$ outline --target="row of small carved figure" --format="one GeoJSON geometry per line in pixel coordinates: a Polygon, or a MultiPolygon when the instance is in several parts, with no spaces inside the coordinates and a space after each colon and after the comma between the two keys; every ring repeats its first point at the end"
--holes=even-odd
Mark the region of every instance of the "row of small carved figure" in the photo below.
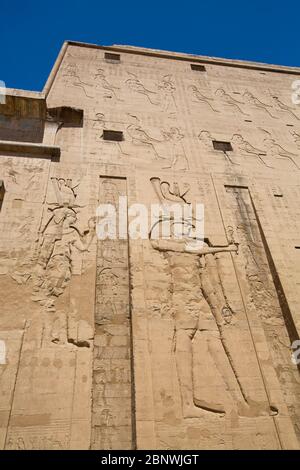
{"type": "MultiPolygon", "coordinates": [[[[238,156],[255,156],[264,165],[270,168],[274,167],[265,162],[264,157],[268,157],[280,159],[287,159],[298,169],[300,169],[298,162],[298,155],[287,150],[276,141],[268,131],[264,131],[266,136],[263,141],[264,149],[255,148],[252,144],[245,140],[241,134],[235,134],[231,137],[227,151],[226,152],[225,146],[223,152],[228,161],[232,164],[240,164],[230,158],[230,150],[233,150],[238,156]]],[[[202,130],[198,136],[199,139],[205,148],[212,149],[212,143],[216,141],[209,131],[202,130]]],[[[300,135],[293,131],[291,133],[298,148],[300,148],[300,135]]],[[[220,143],[224,145],[224,142],[220,143]]]]}
{"type": "MultiPolygon", "coordinates": [[[[215,97],[206,96],[195,84],[188,87],[196,102],[204,103],[213,112],[220,113],[221,111],[216,108],[214,102],[216,98],[219,104],[228,108],[245,116],[250,114],[244,111],[243,106],[250,106],[257,110],[262,111],[272,118],[278,119],[274,112],[284,113],[293,119],[300,120],[300,118],[295,111],[295,108],[286,104],[276,96],[270,94],[272,104],[266,102],[260,99],[248,90],[245,90],[242,96],[242,100],[237,99],[222,88],[216,89],[214,93],[215,97]]],[[[124,82],[131,91],[144,95],[149,103],[156,106],[161,106],[164,112],[175,111],[177,107],[174,94],[176,90],[174,79],[171,75],[164,75],[161,80],[156,83],[157,91],[149,90],[136,75],[131,72],[127,72],[129,78],[124,82]]],[[[92,89],[96,83],[96,87],[101,87],[106,93],[108,98],[114,98],[118,101],[124,101],[120,98],[119,93],[121,88],[112,84],[107,78],[105,72],[102,68],[98,68],[93,77],[93,83],[89,83],[82,81],[76,64],[69,64],[63,74],[72,85],[81,88],[87,97],[94,98],[88,93],[87,89],[92,89]]],[[[241,94],[237,92],[232,92],[235,94],[241,94]]]]}
{"type": "MultiPolygon", "coordinates": [[[[162,139],[153,138],[146,129],[142,127],[139,119],[135,115],[128,114],[128,119],[132,122],[127,126],[126,131],[132,143],[144,146],[152,150],[153,156],[156,160],[165,159],[156,147],[160,144],[170,144],[172,148],[172,160],[170,164],[166,164],[163,168],[173,168],[181,161],[181,170],[189,169],[189,165],[183,144],[183,140],[185,136],[178,127],[171,127],[170,129],[161,131],[162,139]]],[[[260,128],[264,135],[263,145],[264,149],[256,148],[250,143],[240,134],[234,134],[228,143],[229,147],[228,150],[234,151],[236,155],[245,156],[256,156],[261,163],[270,168],[274,168],[264,161],[264,156],[273,157],[281,159],[287,159],[298,169],[300,169],[297,161],[298,155],[289,151],[279,144],[270,132],[260,128]]],[[[198,137],[203,147],[209,150],[217,149],[213,143],[217,141],[208,130],[203,130],[199,133],[198,137]]],[[[97,113],[95,121],[93,125],[94,128],[102,131],[106,129],[105,117],[103,113],[97,113]]],[[[293,130],[290,133],[298,149],[300,149],[300,134],[293,130]]],[[[117,144],[120,155],[129,155],[125,151],[121,142],[117,142],[117,144]]],[[[228,162],[232,164],[239,164],[232,159],[229,153],[225,151],[224,154],[228,162]]],[[[99,137],[102,139],[102,133],[99,137]]]]}

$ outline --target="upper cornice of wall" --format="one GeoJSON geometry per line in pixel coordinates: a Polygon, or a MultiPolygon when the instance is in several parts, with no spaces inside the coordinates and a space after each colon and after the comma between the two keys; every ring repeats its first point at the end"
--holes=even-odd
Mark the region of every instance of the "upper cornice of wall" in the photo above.
{"type": "Polygon", "coordinates": [[[190,61],[209,64],[259,70],[300,75],[300,67],[294,67],[284,66],[255,62],[240,60],[236,60],[214,57],[183,53],[154,49],[125,45],[119,45],[105,46],[73,41],[66,41],[66,44],[81,47],[100,49],[110,51],[142,55],[166,59],[169,59],[185,61],[190,61]]]}

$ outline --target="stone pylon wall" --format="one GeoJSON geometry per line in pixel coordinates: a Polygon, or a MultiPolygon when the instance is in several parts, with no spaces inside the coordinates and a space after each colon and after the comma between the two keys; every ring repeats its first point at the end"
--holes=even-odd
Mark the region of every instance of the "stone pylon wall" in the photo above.
{"type": "Polygon", "coordinates": [[[1,299],[0,336],[0,449],[299,449],[300,385],[298,367],[291,361],[291,344],[300,337],[300,107],[292,102],[292,82],[300,78],[300,70],[125,47],[106,48],[66,42],[42,93],[7,90],[6,103],[0,105],[0,278],[1,299]],[[169,203],[204,203],[205,245],[200,251],[187,250],[177,239],[153,239],[150,218],[146,239],[99,240],[96,233],[96,209],[100,203],[110,204],[120,216],[134,204],[142,204],[150,210],[152,204],[169,203]],[[120,210],[119,196],[128,198],[120,210]]]}

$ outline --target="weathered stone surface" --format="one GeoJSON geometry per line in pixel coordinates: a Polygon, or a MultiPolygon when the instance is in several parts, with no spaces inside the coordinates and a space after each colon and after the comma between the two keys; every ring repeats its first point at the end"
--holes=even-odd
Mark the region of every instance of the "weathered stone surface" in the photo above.
{"type": "MultiPolygon", "coordinates": [[[[108,48],[66,43],[42,93],[8,90],[5,104],[0,104],[0,278],[1,300],[0,333],[1,346],[0,375],[0,449],[299,449],[300,383],[298,367],[291,361],[291,344],[300,337],[300,107],[292,103],[292,82],[300,77],[299,69],[185,55],[121,46],[108,48]],[[155,224],[149,222],[146,239],[118,238],[114,240],[99,240],[96,233],[96,209],[99,204],[110,204],[120,216],[119,197],[128,197],[123,213],[135,202],[149,208],[153,204],[204,203],[205,245],[194,251],[173,236],[166,239],[153,237],[155,224]],[[105,52],[120,54],[120,61],[104,57],[105,52]],[[191,64],[205,64],[205,70],[191,70],[191,64]]],[[[157,227],[163,227],[164,219],[159,218],[157,227]]]]}

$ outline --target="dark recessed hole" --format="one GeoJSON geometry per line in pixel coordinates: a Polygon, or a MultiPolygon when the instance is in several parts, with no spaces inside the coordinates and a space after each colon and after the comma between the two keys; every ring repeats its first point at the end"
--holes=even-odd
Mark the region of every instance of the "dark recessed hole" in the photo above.
{"type": "Polygon", "coordinates": [[[300,250],[300,246],[295,246],[295,250],[296,249],[300,250]]]}
{"type": "Polygon", "coordinates": [[[284,196],[281,194],[274,194],[274,197],[281,198],[284,196]]]}
{"type": "Polygon", "coordinates": [[[105,52],[104,56],[105,60],[112,62],[120,62],[120,54],[111,53],[105,52]]]}
{"type": "Polygon", "coordinates": [[[5,188],[3,180],[0,180],[0,211],[1,209],[4,198],[5,190],[5,188]]]}
{"type": "Polygon", "coordinates": [[[206,70],[205,66],[204,65],[196,64],[190,64],[192,70],[196,71],[205,72],[206,70]]]}
{"type": "Polygon", "coordinates": [[[294,125],[292,124],[286,124],[286,126],[290,127],[294,127],[294,125]]]}
{"type": "Polygon", "coordinates": [[[83,110],[76,108],[69,107],[63,106],[64,107],[48,108],[47,112],[50,118],[52,118],[57,121],[63,122],[64,127],[83,127],[83,120],[84,114],[83,110]]]}
{"type": "Polygon", "coordinates": [[[252,122],[252,120],[246,119],[243,121],[248,122],[252,122]]]}
{"type": "Polygon", "coordinates": [[[230,142],[219,141],[215,141],[215,140],[211,142],[213,142],[213,146],[215,150],[217,150],[225,152],[229,151],[233,151],[232,146],[230,142]]]}
{"type": "Polygon", "coordinates": [[[121,131],[108,130],[104,130],[103,133],[103,139],[109,141],[122,141],[123,139],[123,132],[121,131]]]}

